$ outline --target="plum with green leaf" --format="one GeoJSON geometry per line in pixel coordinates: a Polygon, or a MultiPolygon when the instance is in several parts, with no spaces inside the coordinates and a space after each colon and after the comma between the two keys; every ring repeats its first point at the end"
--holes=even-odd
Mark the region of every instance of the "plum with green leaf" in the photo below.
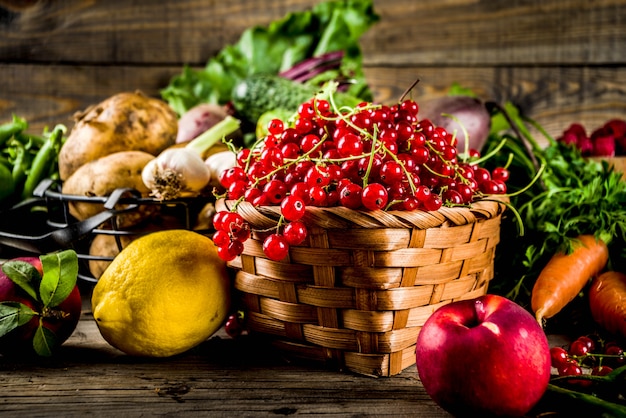
{"type": "Polygon", "coordinates": [[[77,255],[72,249],[35,257],[19,257],[3,262],[0,274],[0,354],[8,356],[25,355],[51,356],[54,350],[70,337],[77,325],[81,312],[82,304],[80,292],[77,284],[78,268],[77,255]]]}

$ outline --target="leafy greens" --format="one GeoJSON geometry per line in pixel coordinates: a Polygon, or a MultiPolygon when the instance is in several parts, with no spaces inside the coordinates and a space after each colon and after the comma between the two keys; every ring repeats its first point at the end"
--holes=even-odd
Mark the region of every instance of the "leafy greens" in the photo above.
{"type": "Polygon", "coordinates": [[[305,82],[320,85],[329,80],[340,78],[350,78],[347,93],[365,100],[371,100],[371,94],[362,69],[362,55],[358,38],[381,18],[374,12],[372,0],[338,0],[319,3],[309,10],[292,12],[265,27],[256,25],[244,31],[237,43],[227,46],[209,60],[203,69],[195,70],[188,66],[184,67],[182,73],[174,77],[160,94],[179,115],[195,105],[204,102],[223,104],[228,103],[234,86],[242,79],[255,74],[278,74],[305,60],[335,51],[344,51],[339,68],[330,69],[305,82]]]}
{"type": "Polygon", "coordinates": [[[626,268],[626,181],[606,162],[598,162],[584,158],[576,147],[555,140],[537,123],[521,114],[511,102],[501,107],[495,106],[492,112],[492,125],[490,137],[482,153],[486,154],[505,140],[504,147],[486,163],[494,166],[507,164],[512,176],[507,185],[511,194],[511,205],[518,210],[524,229],[523,235],[511,219],[503,219],[501,239],[496,256],[496,275],[490,286],[491,291],[505,295],[523,305],[528,305],[533,284],[541,270],[557,250],[569,252],[576,237],[582,234],[590,234],[602,239],[607,243],[610,251],[610,267],[617,270],[626,268]],[[538,131],[547,139],[548,145],[542,148],[531,133],[531,129],[538,131]]]}

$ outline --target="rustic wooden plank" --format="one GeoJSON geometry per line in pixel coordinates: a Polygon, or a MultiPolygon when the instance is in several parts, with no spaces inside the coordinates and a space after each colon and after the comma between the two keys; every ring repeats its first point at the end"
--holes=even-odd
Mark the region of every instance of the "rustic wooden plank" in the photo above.
{"type": "MultiPolygon", "coordinates": [[[[626,112],[626,73],[622,67],[445,67],[380,67],[365,67],[367,78],[378,101],[388,103],[398,100],[402,93],[416,78],[421,79],[414,91],[414,97],[419,101],[445,94],[452,83],[457,82],[476,91],[483,99],[500,101],[513,100],[525,113],[539,122],[553,135],[557,135],[572,122],[578,121],[590,127],[596,127],[613,117],[623,117],[626,112]]],[[[172,76],[179,73],[180,67],[145,67],[123,66],[117,67],[53,65],[49,66],[37,66],[22,64],[0,64],[0,121],[8,121],[14,113],[30,121],[32,132],[39,132],[43,127],[61,123],[72,126],[72,114],[117,92],[138,89],[157,97],[160,89],[166,86],[172,76]]]]}
{"type": "Polygon", "coordinates": [[[362,37],[366,64],[446,66],[483,65],[592,64],[623,63],[626,49],[626,33],[622,30],[626,9],[626,2],[621,0],[593,2],[569,0],[482,2],[464,0],[434,1],[424,1],[378,2],[376,7],[381,16],[381,22],[362,37]]]}
{"type": "Polygon", "coordinates": [[[446,94],[451,85],[456,82],[475,91],[484,100],[491,100],[501,103],[512,100],[524,114],[540,123],[553,136],[558,135],[573,122],[579,122],[589,129],[595,129],[611,118],[623,118],[626,113],[626,73],[623,67],[569,67],[565,66],[545,67],[488,67],[457,68],[420,67],[392,68],[384,67],[366,68],[366,76],[374,91],[376,99],[382,102],[389,102],[400,96],[408,85],[417,78],[419,82],[415,89],[415,98],[419,101],[446,94]]]}
{"type": "MultiPolygon", "coordinates": [[[[600,1],[566,0],[483,2],[464,0],[397,0],[393,1],[375,0],[374,5],[382,20],[363,36],[364,59],[367,65],[422,65],[429,66],[573,64],[593,64],[600,65],[624,63],[626,48],[626,32],[622,29],[626,16],[626,0],[604,0],[600,1]]],[[[288,12],[308,9],[319,1],[312,0],[289,0],[268,2],[263,0],[233,0],[228,2],[187,0],[167,2],[111,0],[104,2],[73,0],[58,2],[47,0],[32,0],[33,5],[19,10],[0,9],[0,62],[12,62],[126,64],[130,63],[160,65],[183,64],[202,65],[226,45],[236,42],[245,29],[253,25],[264,25],[283,16],[288,12]]],[[[15,3],[20,2],[4,0],[2,4],[15,3]]]]}
{"type": "Polygon", "coordinates": [[[159,94],[159,89],[167,85],[171,77],[181,71],[181,67],[142,67],[122,66],[118,67],[55,65],[0,64],[0,122],[10,120],[12,114],[16,114],[27,119],[33,132],[40,132],[45,125],[51,127],[60,122],[70,128],[73,124],[73,114],[118,92],[140,90],[147,94],[155,96],[159,94]]]}
{"type": "Polygon", "coordinates": [[[169,359],[137,359],[129,357],[108,345],[101,337],[87,307],[88,302],[76,331],[52,360],[40,362],[17,362],[0,357],[0,413],[75,416],[116,413],[125,415],[159,414],[227,416],[257,416],[307,414],[330,416],[415,416],[448,417],[426,394],[413,367],[392,378],[374,378],[328,370],[318,366],[289,363],[268,347],[249,337],[237,340],[229,339],[223,331],[189,352],[169,359]]]}

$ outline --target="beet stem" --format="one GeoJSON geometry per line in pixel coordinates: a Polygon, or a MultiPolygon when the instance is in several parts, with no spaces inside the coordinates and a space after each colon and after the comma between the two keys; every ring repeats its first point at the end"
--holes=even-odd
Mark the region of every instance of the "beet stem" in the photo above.
{"type": "Polygon", "coordinates": [[[332,63],[334,67],[339,65],[343,56],[344,52],[340,50],[338,51],[334,51],[314,57],[306,59],[295,65],[289,69],[277,74],[282,77],[293,80],[300,79],[308,79],[313,76],[306,76],[320,66],[328,66],[332,63]]]}

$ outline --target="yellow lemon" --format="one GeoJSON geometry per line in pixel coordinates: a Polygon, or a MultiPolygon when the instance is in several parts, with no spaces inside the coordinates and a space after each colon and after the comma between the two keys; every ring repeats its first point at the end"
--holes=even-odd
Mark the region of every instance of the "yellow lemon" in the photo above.
{"type": "Polygon", "coordinates": [[[225,263],[218,257],[215,245],[208,237],[189,230],[165,230],[143,236],[133,241],[118,254],[101,276],[94,288],[91,301],[94,318],[103,337],[109,344],[130,355],[154,357],[166,357],[178,354],[193,348],[216,332],[227,317],[230,301],[230,285],[225,263]]]}

